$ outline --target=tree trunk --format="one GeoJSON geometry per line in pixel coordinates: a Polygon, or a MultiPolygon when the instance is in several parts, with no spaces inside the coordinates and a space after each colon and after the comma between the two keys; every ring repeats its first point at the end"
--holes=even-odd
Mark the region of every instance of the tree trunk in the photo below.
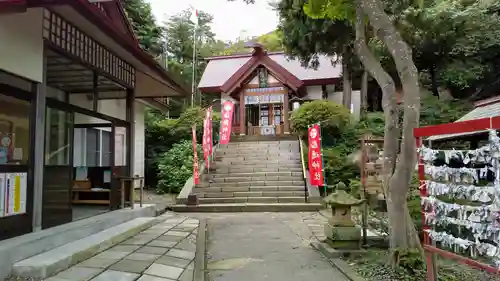
{"type": "Polygon", "coordinates": [[[351,60],[351,51],[349,47],[348,46],[344,46],[342,61],[343,71],[342,76],[343,74],[343,95],[342,102],[345,107],[350,110],[351,108],[351,104],[352,90],[350,62],[351,60]]]}
{"type": "MultiPolygon", "coordinates": [[[[407,221],[409,216],[406,204],[406,196],[408,192],[412,177],[415,172],[416,156],[415,140],[413,134],[413,130],[419,125],[420,103],[420,91],[418,79],[418,72],[412,58],[412,51],[395,28],[390,18],[384,11],[384,6],[380,0],[357,0],[359,7],[368,18],[372,26],[375,30],[378,38],[383,41],[389,50],[394,60],[403,88],[403,98],[404,108],[401,149],[399,161],[395,166],[394,174],[390,178],[388,189],[388,206],[391,206],[391,213],[389,216],[390,228],[390,246],[393,253],[401,250],[403,251],[415,248],[420,249],[420,242],[414,226],[407,221]]],[[[385,150],[386,144],[383,145],[385,150]]]]}
{"type": "Polygon", "coordinates": [[[360,115],[360,119],[362,120],[366,119],[367,115],[368,107],[368,71],[364,70],[363,73],[361,81],[360,106],[361,105],[360,115]]]}
{"type": "Polygon", "coordinates": [[[396,162],[398,146],[399,132],[399,128],[398,115],[396,103],[396,93],[395,84],[391,76],[385,71],[380,62],[372,53],[368,48],[365,33],[364,14],[359,5],[357,5],[356,20],[356,38],[355,43],[357,55],[370,75],[377,81],[382,91],[382,106],[384,113],[385,120],[384,135],[384,157],[383,182],[385,195],[388,188],[389,180],[393,172],[393,168],[396,162]]]}
{"type": "Polygon", "coordinates": [[[434,96],[439,97],[439,92],[437,82],[435,69],[435,65],[431,65],[431,66],[429,69],[429,73],[431,77],[431,89],[434,96]]]}

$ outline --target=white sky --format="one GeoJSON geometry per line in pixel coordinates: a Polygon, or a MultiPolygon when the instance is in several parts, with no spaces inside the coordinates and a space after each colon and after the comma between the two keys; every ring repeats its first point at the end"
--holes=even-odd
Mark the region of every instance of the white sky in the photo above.
{"type": "Polygon", "coordinates": [[[246,5],[242,0],[237,0],[233,2],[229,2],[226,0],[147,0],[152,4],[153,12],[160,24],[170,16],[174,15],[192,6],[198,10],[211,14],[214,18],[212,29],[215,34],[217,39],[224,40],[234,40],[239,37],[256,36],[264,34],[274,30],[277,26],[278,22],[278,17],[268,4],[269,0],[257,0],[255,4],[246,5]]]}

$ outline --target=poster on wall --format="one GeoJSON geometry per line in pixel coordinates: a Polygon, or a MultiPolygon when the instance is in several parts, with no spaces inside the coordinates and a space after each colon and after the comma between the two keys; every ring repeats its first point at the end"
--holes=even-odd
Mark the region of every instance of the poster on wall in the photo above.
{"type": "Polygon", "coordinates": [[[5,202],[6,198],[5,196],[6,192],[5,183],[6,174],[0,174],[0,217],[4,217],[5,215],[5,202]]]}
{"type": "Polygon", "coordinates": [[[3,183],[4,181],[4,216],[14,215],[26,213],[27,182],[27,173],[8,173],[2,175],[4,178],[3,183]]]}
{"type": "Polygon", "coordinates": [[[9,162],[9,161],[12,157],[12,134],[6,133],[1,133],[0,136],[0,164],[5,164],[9,162]]]}

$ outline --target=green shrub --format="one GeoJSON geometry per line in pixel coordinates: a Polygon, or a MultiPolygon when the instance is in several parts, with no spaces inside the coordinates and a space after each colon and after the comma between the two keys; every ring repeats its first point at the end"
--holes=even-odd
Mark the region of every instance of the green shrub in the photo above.
{"type": "Polygon", "coordinates": [[[350,123],[351,115],[348,109],[343,106],[327,100],[314,100],[316,101],[307,102],[300,106],[299,109],[293,112],[290,119],[291,127],[293,132],[307,139],[307,132],[308,126],[321,121],[321,129],[323,145],[331,145],[335,143],[337,138],[340,136],[344,128],[350,123]]]}
{"type": "Polygon", "coordinates": [[[327,148],[323,149],[323,158],[325,166],[325,170],[327,182],[328,185],[333,185],[342,182],[349,186],[351,181],[359,178],[359,172],[357,167],[352,163],[347,160],[347,155],[346,151],[335,147],[336,148],[327,148]]]}
{"type": "MultiPolygon", "coordinates": [[[[146,153],[146,166],[147,180],[146,184],[149,186],[157,186],[159,179],[156,175],[159,175],[159,164],[164,158],[165,152],[172,148],[174,144],[187,139],[191,143],[192,134],[191,129],[193,124],[196,124],[197,141],[199,145],[202,139],[203,129],[203,120],[205,116],[205,109],[200,107],[193,107],[185,110],[178,119],[168,119],[163,115],[156,111],[146,111],[146,138],[147,142],[146,153]]],[[[220,122],[220,113],[213,112],[213,124],[214,141],[217,141],[220,122]]]]}
{"type": "MultiPolygon", "coordinates": [[[[179,193],[185,183],[193,174],[193,152],[192,141],[189,140],[185,140],[173,145],[171,149],[164,153],[162,158],[158,161],[159,165],[157,192],[162,193],[179,193]]],[[[199,159],[202,159],[201,155],[202,151],[201,147],[199,144],[197,148],[199,159]]]]}

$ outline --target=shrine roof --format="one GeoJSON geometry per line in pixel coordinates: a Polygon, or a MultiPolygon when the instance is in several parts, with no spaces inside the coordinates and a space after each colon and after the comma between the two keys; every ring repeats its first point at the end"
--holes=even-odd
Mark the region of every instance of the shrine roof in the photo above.
{"type": "MultiPolygon", "coordinates": [[[[319,55],[319,65],[317,69],[310,68],[302,66],[299,60],[295,60],[288,58],[286,54],[282,52],[270,52],[263,55],[275,62],[299,80],[303,81],[305,84],[314,85],[328,84],[327,80],[337,79],[341,77],[342,73],[342,68],[340,64],[336,65],[332,65],[332,58],[324,55],[319,55]]],[[[223,56],[206,58],[208,63],[198,86],[200,89],[215,88],[219,88],[225,83],[254,56],[254,52],[249,54],[223,56]]]]}
{"type": "MultiPolygon", "coordinates": [[[[495,117],[500,116],[500,96],[494,97],[478,101],[474,103],[475,108],[459,119],[453,123],[474,120],[478,120],[478,119],[495,117]]],[[[449,139],[453,138],[466,136],[473,135],[486,132],[487,131],[478,131],[474,132],[462,133],[433,136],[426,139],[428,140],[435,141],[449,139]]]]}

